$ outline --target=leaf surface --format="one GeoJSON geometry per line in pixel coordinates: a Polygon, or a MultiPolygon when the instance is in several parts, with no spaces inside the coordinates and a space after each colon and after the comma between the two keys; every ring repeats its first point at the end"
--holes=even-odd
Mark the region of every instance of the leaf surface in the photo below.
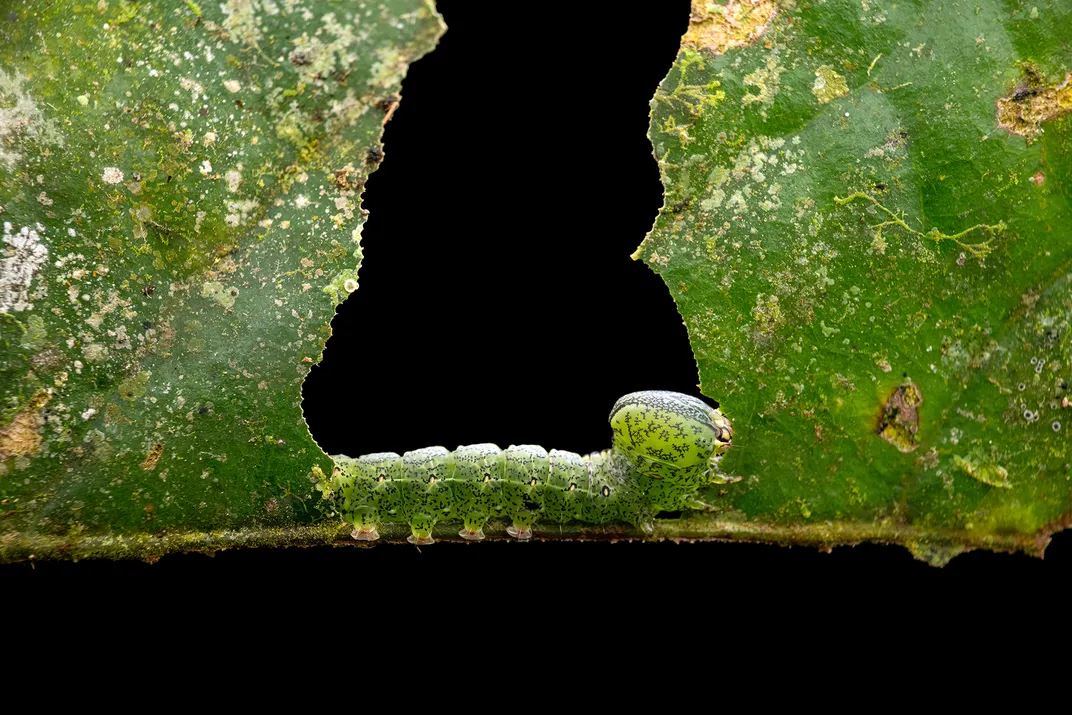
{"type": "Polygon", "coordinates": [[[325,0],[227,0],[223,3],[18,1],[5,3],[0,23],[0,214],[4,226],[0,306],[0,491],[3,501],[0,547],[4,558],[73,554],[150,556],[174,548],[332,538],[334,528],[305,526],[322,517],[311,474],[332,465],[309,434],[301,413],[301,382],[321,354],[336,305],[357,287],[364,181],[381,159],[381,128],[397,105],[401,79],[410,63],[433,47],[444,28],[430,1],[336,2],[325,0]]]}
{"type": "Polygon", "coordinates": [[[696,2],[678,59],[654,97],[650,133],[665,185],[665,206],[636,255],[664,278],[688,327],[704,394],[719,400],[734,424],[736,445],[723,465],[744,480],[708,494],[717,510],[680,528],[732,533],[731,524],[777,541],[833,544],[871,539],[904,543],[925,559],[941,562],[959,549],[981,546],[1039,551],[1072,507],[1069,394],[1072,225],[1068,188],[1072,175],[1071,6],[1057,2],[922,0],[918,2],[734,0],[725,4],[696,2]]]}

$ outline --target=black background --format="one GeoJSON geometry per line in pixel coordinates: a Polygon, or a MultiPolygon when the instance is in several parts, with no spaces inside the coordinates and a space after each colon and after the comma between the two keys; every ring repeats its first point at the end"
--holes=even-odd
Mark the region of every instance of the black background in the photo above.
{"type": "MultiPolygon", "coordinates": [[[[696,370],[683,324],[661,279],[630,256],[651,226],[662,200],[657,168],[646,136],[649,99],[673,60],[688,17],[688,0],[645,3],[643,12],[611,11],[606,2],[511,3],[439,0],[449,30],[435,51],[413,65],[403,84],[401,105],[385,130],[385,160],[368,182],[363,204],[371,213],[363,234],[365,260],[358,289],[338,311],[322,365],[314,367],[304,386],[304,409],[314,437],[328,453],[358,454],[480,442],[531,443],[583,452],[609,446],[607,415],[616,397],[638,389],[671,389],[698,395],[696,370]]],[[[34,579],[57,573],[77,578],[256,574],[298,583],[392,583],[394,593],[451,579],[503,594],[526,592],[534,583],[605,588],[643,577],[644,582],[681,585],[716,583],[721,590],[763,574],[797,589],[803,576],[817,583],[868,575],[882,583],[938,583],[966,574],[1053,575],[1068,563],[1070,537],[1057,535],[1044,560],[981,552],[961,555],[942,571],[913,560],[904,548],[867,545],[822,554],[813,549],[742,544],[550,543],[442,544],[426,548],[236,550],[216,555],[171,555],[154,564],[101,562],[16,564],[1,571],[34,579]]]]}

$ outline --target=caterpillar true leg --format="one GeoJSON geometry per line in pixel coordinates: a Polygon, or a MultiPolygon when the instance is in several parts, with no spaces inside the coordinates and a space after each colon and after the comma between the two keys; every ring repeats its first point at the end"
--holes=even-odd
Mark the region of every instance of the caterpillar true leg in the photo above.
{"type": "Polygon", "coordinates": [[[355,525],[351,535],[360,541],[377,539],[379,523],[409,523],[411,544],[433,544],[432,531],[438,521],[462,521],[459,537],[472,541],[484,538],[483,527],[489,519],[508,519],[507,534],[522,541],[532,538],[534,524],[579,521],[590,523],[629,522],[648,534],[654,534],[654,515],[663,511],[715,508],[704,501],[701,490],[713,484],[730,484],[740,479],[723,473],[718,466],[734,435],[729,421],[715,408],[698,399],[680,393],[649,391],[629,394],[618,400],[611,411],[612,449],[583,456],[573,453],[530,445],[512,446],[505,450],[488,443],[463,446],[452,452],[438,446],[404,453],[378,453],[354,459],[338,455],[331,479],[320,483],[322,493],[333,500],[344,521],[355,525]]]}

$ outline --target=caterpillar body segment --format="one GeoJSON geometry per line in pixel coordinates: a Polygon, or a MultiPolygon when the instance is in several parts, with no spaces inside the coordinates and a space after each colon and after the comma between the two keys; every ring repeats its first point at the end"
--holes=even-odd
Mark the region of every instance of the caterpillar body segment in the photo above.
{"type": "Polygon", "coordinates": [[[452,486],[455,510],[461,515],[463,527],[458,534],[468,540],[480,540],[484,538],[482,528],[488,519],[502,516],[502,450],[494,444],[484,443],[460,447],[454,453],[454,468],[452,486]]]}
{"type": "Polygon", "coordinates": [[[377,453],[356,458],[334,456],[335,468],[324,494],[331,494],[344,520],[353,525],[352,537],[361,540],[378,539],[377,525],[389,522],[409,523],[411,544],[432,544],[432,530],[438,522],[461,522],[460,536],[471,541],[484,538],[483,527],[490,520],[509,520],[508,534],[522,540],[531,538],[533,524],[578,521],[589,523],[629,522],[650,531],[656,513],[697,507],[696,491],[709,484],[736,481],[717,469],[733,435],[730,424],[720,411],[695,398],[677,393],[651,391],[628,394],[616,403],[610,417],[613,434],[612,449],[584,456],[561,450],[547,451],[536,445],[511,446],[505,450],[488,443],[463,446],[452,452],[438,446],[404,453],[377,453]]]}

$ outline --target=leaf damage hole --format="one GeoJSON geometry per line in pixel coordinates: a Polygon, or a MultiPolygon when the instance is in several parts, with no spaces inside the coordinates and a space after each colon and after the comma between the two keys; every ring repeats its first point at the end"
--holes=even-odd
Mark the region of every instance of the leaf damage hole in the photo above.
{"type": "Polygon", "coordinates": [[[1025,64],[1022,68],[1022,77],[1010,94],[997,100],[998,113],[997,118],[1000,126],[1010,132],[1025,137],[1029,144],[1044,132],[1041,123],[1049,121],[1072,109],[1072,73],[1068,74],[1060,84],[1049,85],[1038,68],[1031,64],[1025,64]]]}
{"type": "Polygon", "coordinates": [[[911,453],[919,447],[917,436],[919,425],[919,409],[923,401],[922,392],[914,382],[908,381],[898,386],[887,400],[880,416],[876,434],[904,453],[911,453]]]}

